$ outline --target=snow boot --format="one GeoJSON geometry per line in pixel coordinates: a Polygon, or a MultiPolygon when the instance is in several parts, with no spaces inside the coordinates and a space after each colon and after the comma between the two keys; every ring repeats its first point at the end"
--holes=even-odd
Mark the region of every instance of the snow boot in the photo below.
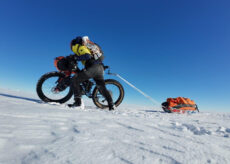
{"type": "Polygon", "coordinates": [[[115,110],[116,108],[117,107],[113,104],[110,104],[109,106],[109,110],[115,110]]]}
{"type": "Polygon", "coordinates": [[[68,107],[73,108],[85,109],[84,108],[84,104],[81,98],[76,98],[74,103],[72,104],[68,104],[68,107]]]}

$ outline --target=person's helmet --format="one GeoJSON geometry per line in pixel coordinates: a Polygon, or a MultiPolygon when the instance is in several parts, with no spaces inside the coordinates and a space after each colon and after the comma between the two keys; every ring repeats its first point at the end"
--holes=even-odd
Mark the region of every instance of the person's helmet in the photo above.
{"type": "Polygon", "coordinates": [[[82,44],[82,38],[83,37],[79,36],[77,37],[71,41],[70,46],[70,47],[72,51],[72,46],[76,45],[77,44],[83,45],[82,44]]]}

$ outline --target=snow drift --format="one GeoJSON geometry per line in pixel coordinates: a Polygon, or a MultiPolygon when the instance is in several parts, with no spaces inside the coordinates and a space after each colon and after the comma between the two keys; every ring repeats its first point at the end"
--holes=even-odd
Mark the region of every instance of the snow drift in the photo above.
{"type": "Polygon", "coordinates": [[[165,163],[170,164],[189,163],[194,164],[199,163],[215,163],[224,164],[230,163],[230,113],[207,113],[203,112],[195,114],[169,114],[146,107],[128,106],[120,106],[117,110],[112,112],[98,109],[90,103],[85,102],[86,110],[76,110],[67,108],[65,105],[45,104],[41,103],[36,97],[32,97],[19,92],[13,92],[5,90],[0,90],[0,164],[52,164],[101,163],[108,163],[113,164],[122,163],[126,164],[139,163],[165,163]]]}

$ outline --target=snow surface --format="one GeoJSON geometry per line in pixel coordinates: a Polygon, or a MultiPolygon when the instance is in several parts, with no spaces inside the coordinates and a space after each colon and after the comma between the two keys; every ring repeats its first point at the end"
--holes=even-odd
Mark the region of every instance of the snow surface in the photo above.
{"type": "Polygon", "coordinates": [[[0,164],[86,164],[90,163],[97,164],[145,164],[156,164],[160,163],[175,164],[184,163],[198,164],[211,163],[226,164],[230,164],[230,113],[211,113],[203,112],[195,114],[170,114],[160,111],[151,109],[150,107],[122,106],[118,107],[116,111],[110,111],[97,109],[91,102],[85,102],[86,109],[82,110],[69,109],[65,105],[45,104],[40,102],[36,97],[30,96],[22,92],[14,92],[1,89],[0,92],[0,164]]]}

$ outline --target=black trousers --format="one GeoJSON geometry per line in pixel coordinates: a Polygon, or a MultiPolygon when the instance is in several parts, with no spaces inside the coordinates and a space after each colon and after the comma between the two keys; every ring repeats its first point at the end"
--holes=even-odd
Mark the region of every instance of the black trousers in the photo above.
{"type": "Polygon", "coordinates": [[[81,91],[80,84],[85,81],[91,78],[93,78],[96,83],[97,86],[100,92],[106,99],[108,103],[108,105],[112,105],[113,103],[112,97],[111,96],[105,86],[104,75],[104,69],[102,65],[100,64],[93,64],[93,65],[86,69],[76,74],[73,78],[72,87],[73,87],[74,97],[75,101],[77,98],[81,98],[81,91]]]}

